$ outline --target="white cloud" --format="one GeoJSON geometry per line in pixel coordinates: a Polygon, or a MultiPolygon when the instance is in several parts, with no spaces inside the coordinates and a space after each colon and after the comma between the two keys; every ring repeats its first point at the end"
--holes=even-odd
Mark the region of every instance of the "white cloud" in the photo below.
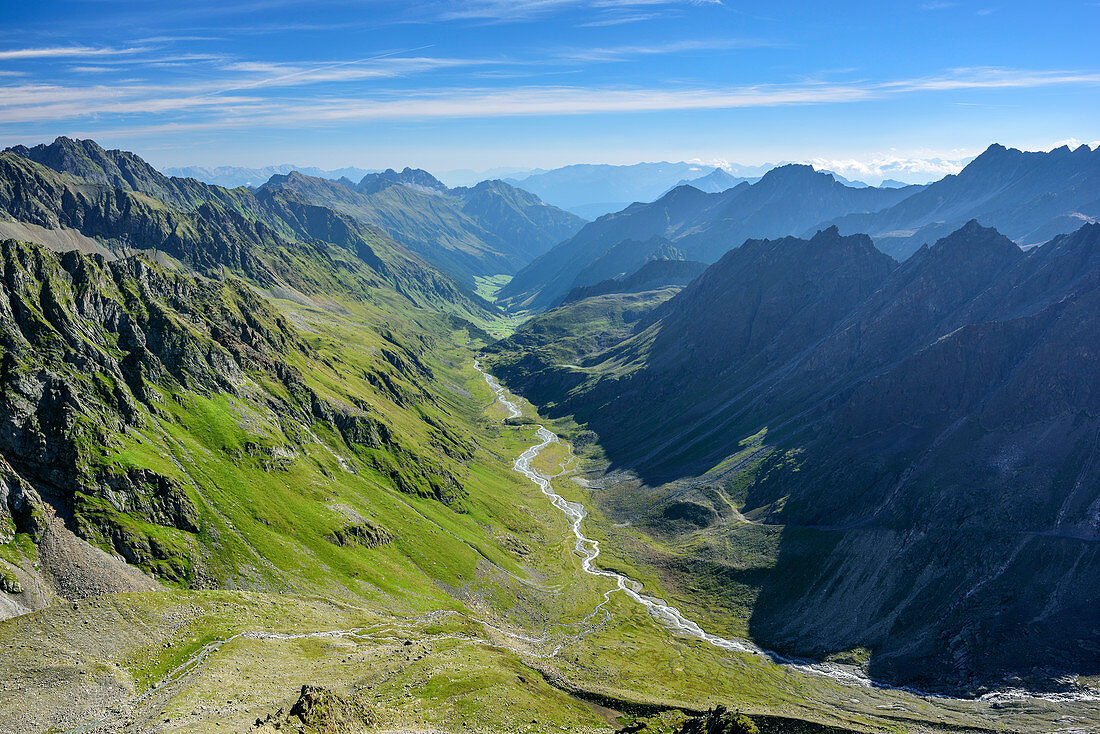
{"type": "Polygon", "coordinates": [[[831,159],[823,158],[815,158],[805,161],[818,170],[828,170],[850,179],[859,180],[875,185],[886,179],[894,179],[909,183],[923,183],[941,178],[946,175],[958,173],[974,156],[946,158],[942,157],[901,157],[890,154],[872,154],[864,158],[831,159]]]}
{"type": "Polygon", "coordinates": [[[506,90],[482,90],[450,91],[438,94],[412,94],[390,99],[342,99],[290,112],[300,119],[318,121],[423,118],[514,116],[543,116],[676,110],[722,109],[856,101],[868,98],[867,91],[854,87],[839,86],[787,87],[750,87],[722,90],[687,90],[625,89],[541,86],[506,90]]]}
{"type": "Polygon", "coordinates": [[[646,21],[661,17],[661,13],[645,12],[634,12],[630,13],[613,14],[594,20],[578,24],[581,27],[606,27],[646,21]]]}
{"type": "Polygon", "coordinates": [[[0,61],[9,60],[29,59],[106,56],[121,55],[138,53],[148,49],[142,47],[124,48],[120,49],[114,48],[100,48],[84,46],[65,46],[59,47],[28,48],[0,51],[0,61]]]}
{"type": "Polygon", "coordinates": [[[236,62],[223,66],[224,70],[252,75],[251,77],[231,85],[235,89],[240,89],[267,86],[299,86],[311,84],[400,77],[411,74],[450,68],[493,65],[501,62],[489,60],[421,57],[406,57],[388,58],[381,55],[355,61],[308,65],[259,62],[236,62]]]}
{"type": "Polygon", "coordinates": [[[1048,151],[1064,146],[1067,146],[1071,149],[1075,149],[1083,145],[1087,145],[1091,148],[1094,149],[1100,146],[1100,141],[1092,141],[1087,143],[1075,137],[1070,137],[1065,139],[1059,140],[1042,149],[1048,151]]]}
{"type": "Polygon", "coordinates": [[[649,45],[631,45],[602,48],[596,47],[566,51],[559,56],[565,60],[593,62],[617,61],[632,57],[653,55],[678,54],[695,52],[778,47],[783,44],[759,39],[728,39],[691,40],[649,45]]]}
{"type": "Polygon", "coordinates": [[[585,7],[609,13],[605,19],[611,20],[615,13],[665,6],[686,5],[722,5],[721,0],[468,0],[460,3],[451,3],[437,14],[440,20],[475,20],[504,22],[529,20],[573,7],[585,7]]]}
{"type": "Polygon", "coordinates": [[[1056,70],[1034,70],[1008,69],[1000,67],[967,67],[950,70],[942,75],[880,83],[881,90],[903,92],[926,91],[942,91],[978,89],[1030,88],[1076,84],[1089,85],[1100,83],[1100,72],[1091,72],[1056,70]]]}

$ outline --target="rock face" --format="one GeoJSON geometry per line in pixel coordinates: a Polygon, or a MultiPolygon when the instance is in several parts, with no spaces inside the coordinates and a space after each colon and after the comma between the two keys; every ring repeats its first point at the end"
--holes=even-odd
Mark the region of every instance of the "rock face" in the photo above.
{"type": "Polygon", "coordinates": [[[372,548],[392,542],[394,538],[388,531],[372,523],[367,522],[351,525],[336,531],[326,537],[332,544],[343,546],[358,545],[368,548],[372,548]]]}
{"type": "Polygon", "coordinates": [[[755,589],[750,631],[767,646],[816,657],[859,648],[871,650],[870,670],[879,677],[926,685],[945,682],[967,690],[1011,671],[1097,673],[1100,621],[1100,443],[1100,225],[1089,225],[1026,252],[995,231],[971,222],[898,266],[862,236],[843,237],[833,228],[808,240],[750,241],[730,253],[645,319],[621,342],[579,359],[584,371],[500,362],[496,373],[555,412],[572,414],[597,433],[614,466],[635,470],[651,486],[699,475],[734,453],[744,456],[690,494],[655,495],[651,526],[685,536],[713,539],[691,547],[729,548],[721,535],[750,531],[727,506],[780,532],[771,566],[747,571],[744,558],[708,556],[700,567],[720,586],[755,589]],[[715,509],[685,522],[673,499],[715,509]]]}

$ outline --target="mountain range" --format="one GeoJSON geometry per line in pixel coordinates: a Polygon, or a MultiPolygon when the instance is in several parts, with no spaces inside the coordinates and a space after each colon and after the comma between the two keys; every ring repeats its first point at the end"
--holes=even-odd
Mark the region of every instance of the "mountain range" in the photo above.
{"type": "Polygon", "coordinates": [[[619,212],[599,218],[522,269],[500,292],[501,301],[513,308],[542,310],[556,303],[573,288],[592,285],[603,279],[634,271],[661,247],[674,247],[684,258],[710,263],[749,237],[771,237],[802,233],[816,223],[848,213],[877,211],[909,197],[918,186],[903,189],[851,188],[836,181],[831,175],[814,171],[810,166],[793,164],[772,169],[752,185],[745,181],[721,193],[705,193],[691,186],[680,186],[651,204],[635,204],[619,212]]]}
{"type": "Polygon", "coordinates": [[[477,277],[511,273],[580,228],[584,220],[542,202],[537,197],[499,181],[485,181],[473,187],[450,189],[425,171],[411,169],[366,173],[357,184],[346,178],[335,181],[294,171],[274,175],[252,193],[205,185],[194,179],[167,177],[136,156],[122,151],[106,151],[94,143],[60,138],[52,144],[8,149],[13,154],[89,181],[146,194],[184,208],[192,208],[206,202],[212,191],[215,199],[232,207],[257,207],[255,202],[289,198],[310,206],[323,206],[358,221],[357,226],[376,231],[380,229],[472,289],[477,277]]]}
{"type": "Polygon", "coordinates": [[[853,650],[871,651],[869,669],[884,677],[922,686],[983,686],[1036,664],[1094,675],[1100,589],[1091,579],[1100,571],[1100,480],[1094,463],[1100,411],[1096,344],[1100,344],[1100,225],[1091,224],[1025,252],[1008,238],[973,221],[899,264],[862,235],[842,235],[835,226],[806,239],[750,240],[730,251],[684,288],[596,345],[573,338],[556,351],[544,343],[542,321],[561,322],[560,308],[537,317],[494,348],[496,373],[552,415],[569,415],[596,436],[611,473],[629,471],[638,479],[602,485],[601,503],[613,521],[644,527],[657,539],[653,560],[706,585],[714,599],[754,599],[749,612],[753,636],[791,654],[821,657],[853,650]],[[770,537],[762,558],[750,554],[770,537]]]}
{"type": "Polygon", "coordinates": [[[299,166],[291,164],[282,164],[255,168],[228,166],[207,167],[203,166],[166,167],[161,170],[166,176],[182,178],[192,178],[205,183],[230,188],[241,186],[257,187],[276,175],[284,175],[297,171],[309,176],[336,180],[342,178],[357,180],[374,171],[353,167],[347,167],[330,170],[326,170],[311,166],[299,166]]]}
{"type": "Polygon", "coordinates": [[[684,257],[710,263],[747,238],[806,235],[835,224],[845,234],[868,233],[879,249],[901,260],[973,219],[998,229],[1022,246],[1032,246],[1096,220],[1100,213],[1096,192],[1100,187],[1100,153],[1082,145],[1075,150],[1064,147],[1048,152],[1024,152],[994,144],[958,173],[926,186],[851,187],[807,166],[789,165],[773,169],[755,183],[740,184],[717,194],[703,196],[677,188],[650,204],[636,204],[614,214],[603,216],[520,271],[499,295],[513,308],[540,310],[556,303],[572,287],[591,285],[599,279],[633,271],[646,259],[640,244],[656,238],[684,253],[684,257]]]}
{"type": "Polygon", "coordinates": [[[902,259],[973,219],[987,226],[993,226],[1022,246],[1039,245],[1057,234],[1069,232],[1100,217],[1100,151],[1083,144],[1072,151],[1067,145],[1048,152],[1026,152],[994,144],[972,161],[958,175],[949,175],[903,201],[875,213],[854,213],[831,220],[845,233],[868,233],[883,251],[902,259]]]}
{"type": "Polygon", "coordinates": [[[452,310],[482,322],[489,317],[489,306],[381,230],[330,209],[319,208],[288,192],[273,190],[226,189],[189,179],[167,178],[132,153],[105,150],[93,142],[59,138],[53,144],[12,148],[0,154],[3,171],[0,207],[7,221],[0,221],[2,234],[60,249],[76,249],[116,257],[137,249],[164,252],[199,272],[215,276],[224,267],[236,268],[264,286],[309,290],[322,286],[353,293],[383,282],[417,306],[452,310]]]}
{"type": "MultiPolygon", "coordinates": [[[[714,169],[695,163],[678,162],[674,163],[660,162],[629,165],[577,164],[506,180],[510,183],[535,194],[547,202],[571,211],[588,220],[625,208],[634,202],[650,202],[680,182],[703,178],[712,174],[714,169]]],[[[735,167],[728,172],[735,177],[759,176],[770,169],[770,165],[753,167],[735,167]]]]}
{"type": "Polygon", "coordinates": [[[479,277],[514,273],[542,253],[578,230],[584,223],[578,216],[546,204],[534,195],[500,181],[484,181],[472,187],[449,188],[425,171],[407,168],[400,172],[389,170],[365,175],[357,184],[345,179],[335,181],[307,176],[297,172],[273,177],[256,191],[260,192],[285,192],[311,204],[331,208],[368,225],[380,227],[415,252],[472,288],[479,277]]]}
{"type": "Polygon", "coordinates": [[[254,187],[229,188],[162,174],[136,154],[65,138],[0,152],[0,731],[649,731],[668,734],[712,728],[817,734],[1090,730],[1100,719],[1100,461],[1100,224],[1089,223],[1092,150],[1024,154],[995,146],[958,175],[924,188],[852,187],[807,166],[783,166],[714,194],[687,184],[588,223],[503,180],[453,188],[414,167],[331,179],[291,170],[254,187]],[[886,214],[929,232],[967,211],[977,215],[902,258],[849,223],[886,214]],[[693,717],[722,700],[742,713],[693,717]],[[981,213],[1006,221],[1007,235],[984,224],[981,213]],[[497,304],[484,300],[513,273],[497,304]]]}

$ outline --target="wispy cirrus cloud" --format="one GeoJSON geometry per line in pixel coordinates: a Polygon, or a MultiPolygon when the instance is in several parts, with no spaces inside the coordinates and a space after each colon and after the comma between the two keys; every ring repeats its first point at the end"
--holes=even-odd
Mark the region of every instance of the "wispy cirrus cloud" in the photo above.
{"type": "Polygon", "coordinates": [[[644,45],[628,45],[602,48],[596,47],[569,50],[561,53],[559,58],[571,61],[602,62],[620,61],[634,57],[645,56],[759,48],[777,48],[785,45],[778,42],[761,39],[747,39],[725,38],[726,39],[692,40],[644,45]]]}
{"type": "Polygon", "coordinates": [[[0,50],[0,61],[10,60],[60,58],[111,56],[133,54],[149,50],[145,47],[115,48],[80,46],[57,46],[55,47],[23,48],[19,49],[0,50]]]}
{"type": "Polygon", "coordinates": [[[441,20],[475,20],[503,22],[528,20],[570,9],[589,9],[606,15],[595,21],[614,19],[613,13],[628,12],[680,5],[707,5],[722,6],[722,0],[469,0],[461,3],[449,3],[437,8],[437,17],[441,20]]]}
{"type": "Polygon", "coordinates": [[[142,83],[75,85],[21,84],[0,85],[0,123],[55,122],[101,118],[111,115],[144,115],[155,128],[157,114],[192,110],[193,124],[212,129],[242,129],[280,125],[290,128],[320,127],[384,120],[428,120],[446,118],[474,118],[551,116],[845,104],[914,94],[972,90],[1100,85],[1100,72],[1035,70],[994,68],[956,69],[934,76],[898,80],[837,82],[820,81],[703,88],[622,87],[549,85],[496,88],[392,89],[374,88],[354,94],[315,96],[287,95],[287,90],[318,84],[372,79],[429,67],[466,66],[488,63],[478,59],[433,59],[426,57],[392,58],[393,68],[355,62],[314,66],[241,62],[228,66],[235,78],[168,85],[142,83]]]}
{"type": "Polygon", "coordinates": [[[902,80],[883,82],[878,85],[884,90],[901,92],[1028,88],[1071,85],[1092,85],[1100,83],[1100,71],[1046,70],[1028,70],[997,67],[964,67],[950,70],[943,74],[902,80]]]}
{"type": "Polygon", "coordinates": [[[577,24],[578,27],[597,28],[614,26],[646,21],[661,17],[662,13],[646,12],[628,12],[630,13],[608,14],[601,18],[577,24]]]}
{"type": "Polygon", "coordinates": [[[390,59],[383,54],[363,59],[345,62],[313,64],[298,64],[259,62],[235,62],[225,65],[222,69],[232,72],[241,72],[254,78],[230,86],[235,89],[245,89],[262,87],[297,86],[337,82],[348,82],[375,79],[394,78],[425,72],[466,67],[489,66],[502,63],[496,60],[404,56],[390,59]]]}

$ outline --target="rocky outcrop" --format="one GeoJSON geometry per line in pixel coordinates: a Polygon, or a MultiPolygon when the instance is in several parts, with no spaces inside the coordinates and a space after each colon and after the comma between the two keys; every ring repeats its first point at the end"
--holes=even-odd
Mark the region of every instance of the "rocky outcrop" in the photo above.
{"type": "Polygon", "coordinates": [[[46,510],[41,498],[32,486],[18,475],[5,460],[0,459],[0,542],[6,543],[11,541],[16,533],[25,533],[37,541],[45,531],[48,520],[46,510]]]}
{"type": "Polygon", "coordinates": [[[264,719],[257,719],[254,725],[255,730],[275,730],[293,732],[300,734],[357,734],[367,731],[377,723],[372,707],[366,701],[354,696],[342,696],[320,686],[303,685],[298,699],[287,714],[283,708],[264,719]]]}
{"type": "Polygon", "coordinates": [[[737,711],[729,711],[724,705],[720,704],[703,715],[689,718],[677,729],[676,734],[759,734],[759,729],[751,719],[737,711]]]}
{"type": "Polygon", "coordinates": [[[326,536],[327,540],[335,545],[347,547],[353,545],[358,545],[367,548],[372,548],[392,542],[394,539],[393,535],[383,528],[370,522],[364,522],[356,524],[349,525],[326,536]]]}

